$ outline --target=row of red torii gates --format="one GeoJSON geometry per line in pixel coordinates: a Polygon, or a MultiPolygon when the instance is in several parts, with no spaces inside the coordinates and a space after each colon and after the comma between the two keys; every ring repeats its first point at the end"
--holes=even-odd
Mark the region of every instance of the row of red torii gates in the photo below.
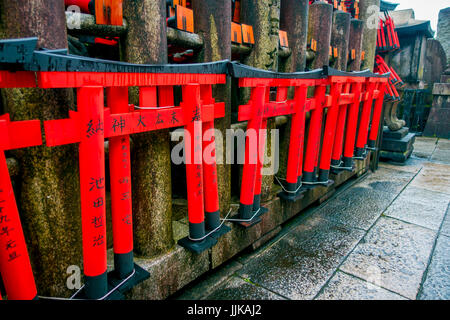
{"type": "MultiPolygon", "coordinates": [[[[0,88],[77,88],[77,112],[70,111],[68,119],[44,121],[45,140],[48,147],[77,143],[79,147],[79,158],[84,275],[86,284],[71,298],[105,299],[120,298],[122,293],[149,275],[133,262],[132,198],[129,136],[138,133],[178,127],[185,128],[186,175],[188,202],[189,235],[178,243],[197,254],[216,245],[218,237],[231,230],[223,223],[228,220],[249,228],[260,220],[260,216],[266,211],[261,206],[261,188],[263,160],[256,154],[264,154],[265,134],[268,119],[282,115],[292,116],[292,121],[286,181],[281,197],[288,201],[297,201],[308,188],[329,183],[330,169],[351,170],[353,159],[363,159],[376,144],[386,83],[389,75],[378,75],[367,71],[348,73],[328,68],[306,72],[284,74],[265,71],[226,61],[206,64],[184,65],[134,65],[68,55],[62,50],[34,51],[37,39],[1,40],[0,58],[3,63],[0,73],[0,88]],[[247,129],[254,129],[258,134],[258,153],[251,152],[249,137],[246,137],[246,151],[242,182],[239,213],[231,219],[220,219],[216,162],[194,161],[202,157],[204,148],[209,147],[215,160],[214,136],[210,141],[202,141],[203,133],[214,128],[214,119],[226,116],[224,103],[215,101],[212,94],[212,86],[225,83],[228,75],[239,79],[239,86],[251,88],[251,96],[247,104],[239,107],[239,121],[248,121],[247,129]],[[114,260],[114,271],[107,273],[106,219],[105,202],[105,139],[109,139],[109,158],[110,166],[114,260]],[[139,88],[139,108],[128,103],[128,89],[131,85],[139,88]],[[178,107],[174,104],[173,86],[182,86],[182,101],[178,107]],[[312,113],[305,143],[306,112],[312,113]],[[325,108],[327,112],[322,145],[320,141],[325,108]],[[276,88],[276,101],[270,101],[270,88],[276,88]],[[288,88],[293,88],[294,99],[288,99],[288,88]],[[309,88],[314,88],[314,94],[308,98],[309,88]]],[[[7,113],[0,118],[0,268],[8,299],[37,299],[37,291],[5,158],[4,151],[41,145],[42,140],[40,120],[11,122],[7,113]]]]}

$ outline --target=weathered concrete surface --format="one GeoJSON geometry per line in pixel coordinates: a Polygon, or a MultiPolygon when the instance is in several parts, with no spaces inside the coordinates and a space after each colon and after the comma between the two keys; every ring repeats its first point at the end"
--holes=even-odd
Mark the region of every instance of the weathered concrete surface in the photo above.
{"type": "Polygon", "coordinates": [[[338,271],[329,282],[324,290],[317,298],[317,300],[407,300],[407,299],[399,295],[377,286],[366,282],[348,274],[338,271]]]}
{"type": "MultiPolygon", "coordinates": [[[[78,146],[72,145],[49,148],[44,146],[29,148],[12,152],[20,167],[17,203],[20,209],[21,218],[39,294],[43,295],[66,296],[70,293],[66,287],[67,268],[72,265],[82,266],[80,203],[79,199],[78,146]]],[[[18,1],[0,1],[0,38],[4,39],[34,37],[39,37],[38,46],[53,49],[67,48],[67,35],[63,1],[57,0],[46,1],[38,0],[32,2],[20,0],[18,1]]],[[[73,90],[67,89],[48,90],[23,88],[25,89],[1,89],[4,111],[10,113],[12,121],[38,119],[42,121],[67,118],[69,109],[74,109],[73,100],[73,90]]]]}
{"type": "Polygon", "coordinates": [[[426,269],[430,253],[431,252],[436,234],[434,232],[424,228],[389,218],[381,218],[368,233],[347,259],[341,267],[341,270],[352,274],[369,282],[398,293],[407,298],[415,299],[420,287],[423,273],[426,269]]]}
{"type": "MultiPolygon", "coordinates": [[[[150,133],[133,135],[132,171],[134,246],[136,254],[149,257],[157,256],[171,249],[174,244],[172,232],[171,175],[170,144],[170,138],[168,129],[150,133]]],[[[135,63],[167,63],[166,11],[166,2],[162,0],[155,1],[145,0],[126,1],[123,6],[125,18],[129,21],[127,35],[123,41],[122,48],[124,61],[135,63]]],[[[130,102],[139,105],[138,90],[130,90],[130,102]]]]}

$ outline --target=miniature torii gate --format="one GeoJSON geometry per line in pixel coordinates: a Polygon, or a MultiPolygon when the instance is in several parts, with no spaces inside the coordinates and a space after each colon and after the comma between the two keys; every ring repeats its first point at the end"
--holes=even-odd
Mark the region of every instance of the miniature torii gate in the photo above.
{"type": "MultiPolygon", "coordinates": [[[[106,234],[104,201],[105,197],[104,182],[104,138],[110,138],[111,195],[112,201],[115,267],[122,279],[133,271],[131,207],[131,177],[128,135],[132,134],[183,126],[188,137],[185,141],[186,147],[186,164],[189,222],[190,235],[179,243],[195,252],[201,252],[214,245],[218,239],[206,235],[204,203],[206,202],[208,227],[215,229],[221,226],[218,205],[218,192],[215,161],[203,167],[202,153],[202,122],[206,123],[205,129],[213,127],[214,118],[224,117],[224,104],[214,102],[208,85],[192,84],[183,84],[183,101],[179,107],[174,106],[167,108],[167,104],[173,105],[173,95],[166,81],[164,89],[158,88],[160,95],[159,108],[156,100],[157,86],[140,87],[140,108],[153,110],[125,112],[129,109],[127,87],[111,87],[107,89],[108,109],[103,109],[103,87],[89,86],[78,88],[78,112],[70,112],[70,119],[48,121],[44,123],[48,147],[71,143],[79,143],[80,171],[84,260],[84,269],[88,280],[92,279],[92,286],[97,291],[87,293],[89,297],[101,297],[108,291],[106,287],[106,234]],[[200,130],[195,130],[196,123],[200,130]],[[195,161],[200,157],[200,162],[195,161]]],[[[171,85],[179,84],[179,81],[171,81],[171,85]]]]}
{"type": "Polygon", "coordinates": [[[261,187],[263,160],[265,144],[264,132],[266,128],[267,119],[282,115],[293,115],[292,120],[287,173],[287,181],[285,191],[279,195],[289,201],[296,201],[302,196],[299,190],[299,182],[302,176],[303,154],[303,146],[305,127],[305,113],[317,107],[317,99],[307,100],[307,88],[315,85],[326,86],[328,81],[321,70],[287,74],[264,71],[233,63],[232,75],[239,79],[239,87],[251,87],[251,97],[248,104],[239,106],[238,121],[248,121],[247,130],[254,130],[257,135],[257,152],[252,152],[250,144],[251,140],[248,133],[246,139],[245,161],[243,171],[239,215],[237,222],[247,227],[254,225],[260,221],[259,216],[266,211],[260,206],[261,196],[261,187]],[[269,91],[270,87],[277,87],[277,100],[272,103],[269,99],[269,91]],[[287,96],[289,87],[295,87],[295,95],[293,100],[289,101],[287,96]]]}
{"type": "Polygon", "coordinates": [[[1,61],[5,63],[23,64],[23,68],[32,72],[1,72],[2,79],[11,80],[11,86],[35,85],[35,71],[37,76],[37,86],[41,88],[77,88],[78,113],[71,111],[68,119],[45,121],[45,127],[47,146],[79,143],[80,188],[81,198],[84,271],[86,279],[84,289],[76,296],[94,299],[111,298],[114,290],[121,286],[127,287],[146,278],[147,273],[133,263],[132,223],[131,210],[131,183],[129,142],[127,138],[131,134],[182,126],[188,134],[185,138],[187,163],[189,236],[180,240],[180,244],[195,252],[206,250],[217,242],[217,237],[228,230],[221,222],[218,210],[218,197],[211,194],[218,193],[215,160],[204,167],[202,159],[199,164],[192,160],[202,153],[202,122],[205,122],[205,129],[213,128],[214,118],[224,117],[224,103],[215,103],[210,86],[226,82],[227,61],[189,65],[138,65],[67,55],[66,50],[53,50],[33,51],[37,43],[37,38],[24,39],[2,41],[1,61]],[[115,263],[116,269],[111,275],[112,281],[108,284],[109,276],[106,272],[106,240],[104,138],[110,138],[111,183],[115,263]],[[127,89],[131,86],[139,87],[140,107],[147,111],[129,111],[127,89]],[[178,108],[173,102],[173,86],[183,86],[183,101],[178,108]],[[104,88],[107,88],[108,108],[104,109],[104,88]],[[206,227],[213,228],[206,234],[204,206],[208,210],[206,227]],[[207,184],[208,197],[204,197],[203,183],[207,184]],[[195,130],[195,125],[200,128],[199,132],[195,130]],[[107,285],[114,286],[110,291],[107,285]]]}
{"type": "Polygon", "coordinates": [[[326,184],[328,180],[331,166],[334,170],[352,170],[352,164],[355,142],[359,109],[360,103],[363,102],[363,106],[358,134],[358,140],[356,145],[357,151],[357,159],[363,159],[364,154],[362,152],[366,149],[367,135],[369,128],[373,101],[375,101],[375,106],[373,112],[371,130],[371,141],[368,148],[375,148],[377,138],[385,87],[387,82],[388,75],[380,75],[372,73],[368,70],[360,72],[344,72],[325,67],[325,72],[329,77],[331,85],[331,95],[328,99],[327,106],[329,106],[325,127],[321,158],[319,169],[318,183],[326,184]],[[341,158],[343,149],[344,133],[346,130],[346,138],[344,160],[342,167],[341,158]],[[347,110],[350,104],[350,110],[347,118],[347,110]],[[365,83],[365,90],[361,89],[365,83]]]}

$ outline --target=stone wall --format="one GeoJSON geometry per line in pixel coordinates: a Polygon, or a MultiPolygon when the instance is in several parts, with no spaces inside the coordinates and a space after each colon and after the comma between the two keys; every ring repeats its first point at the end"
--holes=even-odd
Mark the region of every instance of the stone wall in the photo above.
{"type": "Polygon", "coordinates": [[[440,41],[443,47],[447,57],[447,63],[450,64],[450,7],[443,9],[439,12],[439,17],[437,31],[436,39],[440,41]]]}

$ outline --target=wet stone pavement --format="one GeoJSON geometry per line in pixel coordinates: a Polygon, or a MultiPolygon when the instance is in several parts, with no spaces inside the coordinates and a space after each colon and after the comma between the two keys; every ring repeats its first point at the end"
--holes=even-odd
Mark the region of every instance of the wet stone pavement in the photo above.
{"type": "Polygon", "coordinates": [[[395,300],[420,299],[426,300],[450,299],[450,140],[417,137],[413,156],[403,165],[381,163],[378,171],[367,176],[337,193],[321,206],[309,209],[287,224],[277,237],[255,251],[238,256],[227,264],[204,277],[173,297],[177,299],[224,299],[228,300],[323,299],[352,300],[380,299],[395,300]]]}

